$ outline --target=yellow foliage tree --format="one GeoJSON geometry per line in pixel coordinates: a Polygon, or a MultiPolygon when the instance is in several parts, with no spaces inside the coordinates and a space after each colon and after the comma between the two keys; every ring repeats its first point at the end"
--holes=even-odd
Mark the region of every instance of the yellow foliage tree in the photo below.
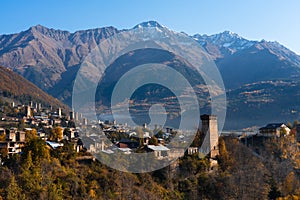
{"type": "Polygon", "coordinates": [[[13,177],[11,177],[9,185],[6,190],[7,194],[7,195],[6,199],[9,200],[14,200],[18,199],[21,200],[25,199],[25,195],[22,192],[19,186],[18,185],[14,175],[11,176],[13,177]]]}
{"type": "Polygon", "coordinates": [[[25,141],[28,142],[33,139],[36,139],[37,137],[37,130],[35,129],[31,129],[33,130],[26,130],[25,133],[25,141]]]}
{"type": "Polygon", "coordinates": [[[0,134],[0,141],[5,141],[6,139],[6,134],[4,133],[2,134],[0,134]]]}
{"type": "Polygon", "coordinates": [[[57,142],[61,140],[63,137],[63,129],[59,126],[54,128],[53,128],[50,135],[49,139],[52,141],[57,141],[57,142]]]}

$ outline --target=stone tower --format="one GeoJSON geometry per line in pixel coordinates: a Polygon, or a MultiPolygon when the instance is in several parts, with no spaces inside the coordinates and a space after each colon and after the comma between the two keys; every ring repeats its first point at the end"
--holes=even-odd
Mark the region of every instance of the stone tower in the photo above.
{"type": "Polygon", "coordinates": [[[75,118],[75,113],[73,109],[69,114],[69,116],[70,120],[74,120],[75,118]]]}
{"type": "Polygon", "coordinates": [[[62,110],[59,106],[58,111],[58,117],[61,118],[62,118],[62,110]]]}
{"type": "Polygon", "coordinates": [[[205,138],[202,145],[199,150],[200,153],[207,155],[212,159],[215,159],[218,154],[219,156],[218,141],[219,136],[218,131],[217,116],[213,115],[201,115],[202,127],[202,131],[205,135],[205,138]]]}
{"type": "Polygon", "coordinates": [[[26,117],[29,117],[27,118],[32,117],[32,113],[31,108],[30,106],[26,106],[25,109],[25,113],[26,117]]]}

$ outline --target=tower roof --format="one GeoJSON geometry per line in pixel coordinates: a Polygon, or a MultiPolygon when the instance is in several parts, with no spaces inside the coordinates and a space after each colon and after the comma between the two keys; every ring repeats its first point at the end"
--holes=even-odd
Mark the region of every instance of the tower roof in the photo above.
{"type": "Polygon", "coordinates": [[[204,114],[200,116],[201,120],[217,120],[217,116],[216,115],[212,115],[204,114]]]}

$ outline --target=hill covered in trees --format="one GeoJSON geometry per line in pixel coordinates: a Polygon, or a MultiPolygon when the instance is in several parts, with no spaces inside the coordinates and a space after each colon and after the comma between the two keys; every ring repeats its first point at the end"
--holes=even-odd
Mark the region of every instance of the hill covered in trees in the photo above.
{"type": "Polygon", "coordinates": [[[230,137],[221,138],[219,143],[220,153],[218,170],[208,171],[210,161],[206,158],[199,159],[197,155],[186,155],[178,160],[178,166],[176,170],[172,170],[168,167],[150,173],[136,174],[121,172],[110,168],[90,158],[88,153],[84,151],[77,153],[73,150],[72,144],[65,141],[62,148],[53,150],[47,147],[44,141],[34,138],[28,142],[22,155],[15,154],[9,158],[2,158],[3,164],[0,168],[0,199],[110,199],[238,199],[275,199],[279,198],[286,199],[297,199],[300,195],[300,184],[299,173],[300,159],[298,151],[298,145],[294,139],[294,134],[286,137],[271,139],[255,139],[251,146],[244,144],[236,138],[230,137]]]}
{"type": "Polygon", "coordinates": [[[27,104],[30,101],[41,103],[45,106],[49,106],[60,107],[66,109],[67,109],[67,106],[62,103],[57,99],[47,94],[35,85],[16,73],[11,70],[7,68],[3,67],[0,66],[0,96],[3,102],[3,100],[5,100],[10,102],[15,101],[15,103],[27,104]]]}

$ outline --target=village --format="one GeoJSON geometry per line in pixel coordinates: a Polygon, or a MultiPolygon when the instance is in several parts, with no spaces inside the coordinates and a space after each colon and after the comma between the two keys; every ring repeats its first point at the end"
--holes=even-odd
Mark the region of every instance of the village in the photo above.
{"type": "MultiPolygon", "coordinates": [[[[181,181],[178,187],[180,191],[190,191],[190,186],[185,184],[196,175],[205,178],[209,183],[213,180],[206,177],[219,177],[228,172],[233,174],[232,170],[246,170],[240,177],[250,176],[245,182],[247,188],[252,176],[247,170],[247,166],[252,169],[262,167],[261,163],[269,163],[270,159],[274,160],[276,166],[290,158],[290,155],[299,156],[300,126],[295,121],[293,125],[282,123],[270,123],[254,131],[229,131],[220,133],[218,126],[218,119],[216,115],[204,114],[200,116],[201,124],[197,133],[189,134],[171,127],[164,127],[158,124],[150,128],[147,124],[137,127],[131,127],[126,124],[121,124],[114,120],[95,121],[86,119],[83,115],[74,111],[66,111],[58,107],[54,108],[30,102],[26,105],[19,105],[7,104],[0,106],[0,166],[4,169],[12,163],[18,162],[23,174],[28,172],[30,177],[34,177],[35,172],[45,166],[45,170],[53,169],[59,171],[56,173],[64,173],[60,181],[66,181],[70,175],[68,171],[76,169],[76,173],[71,172],[77,181],[86,173],[91,173],[88,177],[103,180],[108,173],[119,173],[110,180],[106,178],[105,184],[111,185],[111,181],[118,180],[118,176],[132,174],[119,172],[115,166],[130,168],[136,165],[126,161],[126,158],[133,157],[137,154],[144,153],[152,160],[138,160],[143,171],[153,163],[169,163],[166,166],[146,175],[148,180],[153,178],[159,180],[165,176],[166,184],[180,176],[181,181]],[[102,162],[102,158],[107,159],[108,163],[102,162]],[[280,147],[281,143],[289,146],[280,147]],[[109,162],[115,163],[110,167],[109,162]],[[29,163],[31,167],[26,169],[29,163]],[[94,172],[95,168],[100,172],[94,172]],[[39,151],[44,152],[39,155],[39,151]]],[[[297,158],[294,165],[288,164],[290,170],[298,171],[297,158]]],[[[244,185],[236,184],[236,188],[244,188],[244,185]]],[[[265,177],[258,175],[259,182],[265,177]]],[[[53,176],[54,171],[49,171],[49,176],[53,176]]],[[[278,171],[269,171],[271,172],[277,175],[278,171]]],[[[270,191],[279,191],[271,187],[270,191]]],[[[259,183],[256,190],[262,187],[259,183]]],[[[126,179],[124,183],[128,184],[126,179]]]]}
{"type": "Polygon", "coordinates": [[[67,115],[63,113],[61,108],[43,107],[41,103],[33,103],[32,101],[25,105],[17,105],[13,102],[8,105],[4,106],[0,109],[1,113],[0,126],[0,148],[2,156],[5,155],[9,156],[12,154],[21,154],[23,149],[30,138],[35,137],[42,139],[50,149],[55,149],[63,146],[62,140],[70,141],[74,146],[74,151],[75,149],[78,153],[83,147],[74,123],[76,119],[82,121],[82,124],[87,124],[87,120],[78,115],[78,113],[72,112],[67,115]],[[3,112],[7,107],[14,112],[12,114],[3,112]]]}
{"type": "MultiPolygon", "coordinates": [[[[61,141],[67,141],[72,144],[76,152],[87,151],[93,154],[101,153],[108,154],[120,153],[129,154],[133,152],[152,152],[157,159],[173,159],[188,154],[188,155],[197,154],[201,157],[206,156],[209,158],[212,167],[217,165],[217,156],[219,155],[218,144],[219,136],[229,136],[237,138],[245,144],[249,139],[253,144],[253,139],[258,137],[263,138],[284,137],[290,134],[292,130],[285,123],[272,123],[260,128],[256,131],[250,132],[225,132],[220,133],[218,129],[217,116],[211,115],[201,115],[201,119],[202,123],[201,130],[202,135],[207,136],[202,138],[202,145],[192,145],[187,148],[176,148],[176,150],[169,147],[170,141],[174,140],[176,135],[179,137],[178,144],[185,144],[189,139],[189,135],[183,133],[171,127],[164,127],[157,125],[152,129],[145,124],[140,127],[130,127],[125,124],[118,124],[115,120],[111,121],[107,120],[103,121],[91,121],[74,111],[69,112],[66,115],[61,108],[42,107],[41,103],[37,103],[29,102],[28,105],[17,105],[13,102],[8,106],[19,115],[12,116],[6,115],[1,107],[2,113],[0,127],[0,151],[1,156],[9,156],[12,154],[21,154],[23,149],[30,138],[34,135],[44,141],[50,149],[55,149],[60,148],[65,144],[61,141]]],[[[296,125],[296,140],[300,143],[300,125],[296,125]]]]}

